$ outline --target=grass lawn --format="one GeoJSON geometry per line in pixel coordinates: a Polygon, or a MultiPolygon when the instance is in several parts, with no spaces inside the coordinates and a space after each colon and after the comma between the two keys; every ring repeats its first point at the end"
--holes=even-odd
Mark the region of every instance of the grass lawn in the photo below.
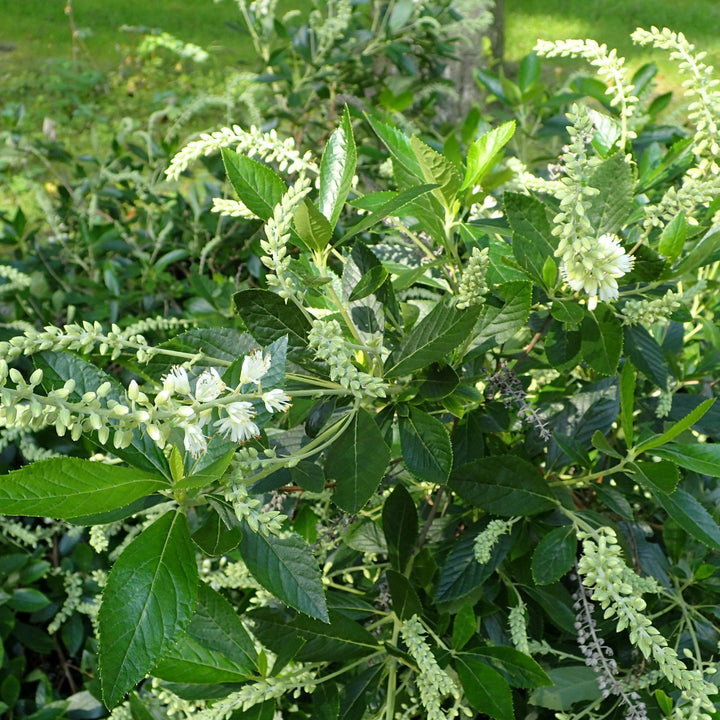
{"type": "MultiPolygon", "coordinates": [[[[680,77],[675,66],[666,53],[635,46],[630,39],[630,34],[637,26],[648,28],[653,25],[683,32],[696,48],[708,52],[705,62],[715,66],[720,72],[720,2],[716,0],[505,0],[506,22],[506,61],[515,62],[532,50],[536,39],[554,40],[574,38],[591,38],[615,48],[627,59],[630,68],[635,69],[644,63],[652,60],[658,65],[660,73],[659,79],[662,90],[676,88],[680,83],[680,77]]],[[[561,67],[562,61],[552,60],[561,67]]]]}

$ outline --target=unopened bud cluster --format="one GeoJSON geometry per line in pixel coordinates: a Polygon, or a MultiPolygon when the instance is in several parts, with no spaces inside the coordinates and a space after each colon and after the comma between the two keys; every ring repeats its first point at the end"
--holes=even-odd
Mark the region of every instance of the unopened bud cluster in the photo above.
{"type": "Polygon", "coordinates": [[[457,308],[462,309],[482,304],[485,295],[488,291],[487,280],[487,274],[489,263],[489,252],[488,248],[479,249],[474,246],[467,265],[463,271],[457,294],[457,308]]]}
{"type": "Polygon", "coordinates": [[[508,627],[512,643],[517,650],[528,655],[530,654],[530,649],[527,630],[527,619],[526,606],[519,598],[517,604],[513,606],[510,610],[508,618],[508,627]]]}
{"type": "Polygon", "coordinates": [[[281,532],[285,517],[282,513],[276,510],[263,508],[260,499],[250,496],[244,485],[233,485],[225,491],[225,498],[232,506],[238,520],[245,521],[254,533],[260,533],[266,537],[270,535],[277,535],[281,532]]]}
{"type": "Polygon", "coordinates": [[[480,564],[486,564],[491,558],[493,549],[501,537],[510,533],[517,519],[507,520],[496,519],[491,521],[484,530],[479,533],[474,542],[474,554],[476,561],[480,564]]]}
{"type": "Polygon", "coordinates": [[[0,294],[14,293],[29,287],[32,281],[29,276],[8,265],[0,265],[0,277],[5,278],[6,282],[0,285],[0,294]]]}
{"type": "Polygon", "coordinates": [[[640,324],[651,325],[667,318],[682,306],[683,293],[669,291],[660,298],[633,300],[628,300],[622,308],[623,323],[627,325],[636,325],[640,324]]]}
{"type": "Polygon", "coordinates": [[[310,347],[315,350],[316,358],[326,361],[330,367],[330,378],[341,385],[358,398],[367,397],[385,397],[387,387],[381,379],[359,370],[353,364],[351,352],[343,336],[340,324],[335,320],[328,321],[316,319],[313,323],[308,339],[310,347]]]}
{"type": "Polygon", "coordinates": [[[617,618],[617,631],[628,630],[630,642],[640,650],[644,657],[654,659],[667,680],[681,690],[682,699],[686,701],[678,710],[677,716],[689,720],[711,720],[715,707],[709,696],[717,693],[717,687],[704,679],[701,671],[688,669],[677,653],[644,613],[647,605],[638,590],[640,577],[624,563],[615,532],[610,528],[602,528],[593,534],[579,533],[583,548],[583,554],[578,564],[578,569],[583,578],[583,584],[592,590],[592,599],[599,604],[604,611],[604,618],[617,618]]]}

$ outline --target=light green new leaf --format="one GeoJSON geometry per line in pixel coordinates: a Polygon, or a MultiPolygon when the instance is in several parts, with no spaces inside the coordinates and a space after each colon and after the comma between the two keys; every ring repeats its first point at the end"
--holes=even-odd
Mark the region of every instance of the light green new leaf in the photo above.
{"type": "Polygon", "coordinates": [[[451,208],[460,186],[460,179],[455,166],[452,162],[418,138],[413,136],[410,141],[410,145],[417,159],[426,182],[439,185],[433,193],[447,210],[451,208]]]}
{"type": "Polygon", "coordinates": [[[222,157],[228,177],[239,198],[250,211],[263,221],[267,221],[273,214],[274,209],[287,191],[287,186],[283,181],[272,169],[261,163],[227,148],[222,148],[222,157]]]}
{"type": "Polygon", "coordinates": [[[478,333],[472,343],[477,347],[492,339],[497,344],[501,344],[512,338],[526,323],[530,314],[532,290],[532,283],[525,281],[512,281],[500,284],[496,290],[504,302],[500,307],[487,303],[483,306],[478,323],[478,333]]]}
{"type": "Polygon", "coordinates": [[[69,457],[41,460],[9,473],[0,480],[0,512],[9,515],[44,516],[56,518],[70,518],[106,512],[123,507],[139,499],[169,486],[168,482],[160,476],[140,470],[69,457]]]}
{"type": "Polygon", "coordinates": [[[196,561],[185,515],[171,510],[147,528],[123,551],[110,572],[98,616],[100,678],[104,702],[110,708],[119,704],[125,694],[148,673],[177,640],[193,614],[198,594],[198,578],[196,561]]]}
{"type": "Polygon", "coordinates": [[[348,108],[345,107],[342,119],[340,124],[330,137],[324,150],[320,166],[318,208],[327,219],[332,230],[336,224],[351,188],[357,161],[357,153],[348,108]]]}
{"type": "Polygon", "coordinates": [[[606,233],[616,233],[624,225],[631,210],[635,180],[634,173],[623,152],[618,152],[605,160],[595,168],[589,179],[588,184],[599,190],[598,194],[592,196],[587,214],[594,230],[600,235],[606,233]]]}
{"type": "Polygon", "coordinates": [[[453,464],[453,454],[449,433],[444,422],[412,406],[407,417],[400,417],[400,442],[405,464],[410,473],[418,479],[437,484],[445,484],[448,478],[453,464]]]}
{"type": "Polygon", "coordinates": [[[515,120],[504,124],[490,131],[475,141],[470,147],[468,153],[466,172],[461,186],[460,191],[481,183],[483,178],[499,160],[501,150],[513,136],[515,129],[515,120]]]}
{"type": "Polygon", "coordinates": [[[655,436],[640,444],[637,449],[637,454],[666,444],[696,423],[710,410],[715,401],[714,399],[708,399],[701,403],[687,415],[662,434],[655,436]]]}
{"type": "Polygon", "coordinates": [[[382,479],[390,459],[390,452],[385,444],[383,436],[373,417],[365,409],[360,409],[355,415],[349,425],[333,443],[327,453],[324,467],[326,478],[336,480],[336,485],[333,500],[340,508],[353,514],[364,506],[376,490],[382,479]]]}
{"type": "Polygon", "coordinates": [[[298,535],[294,533],[283,537],[270,536],[266,537],[259,532],[255,532],[244,522],[242,528],[243,535],[240,545],[240,551],[247,568],[261,585],[288,606],[317,619],[328,622],[328,611],[317,561],[307,543],[298,535]]]}
{"type": "Polygon", "coordinates": [[[293,218],[295,229],[302,242],[311,250],[321,252],[325,249],[332,236],[332,225],[321,212],[307,197],[298,207],[293,218]]]}

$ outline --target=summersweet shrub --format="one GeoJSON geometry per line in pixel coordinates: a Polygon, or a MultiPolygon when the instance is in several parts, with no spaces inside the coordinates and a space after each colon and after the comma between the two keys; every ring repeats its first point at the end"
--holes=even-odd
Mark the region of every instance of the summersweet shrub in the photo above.
{"type": "MultiPolygon", "coordinates": [[[[0,417],[5,432],[32,440],[55,433],[70,444],[65,454],[31,462],[1,478],[0,507],[7,516],[48,517],[89,529],[90,546],[114,560],[110,573],[95,572],[94,587],[79,587],[71,563],[62,572],[66,600],[50,622],[56,632],[77,609],[91,618],[99,665],[86,684],[117,717],[284,718],[404,719],[474,717],[715,718],[719,528],[711,511],[720,474],[714,383],[720,361],[720,336],[714,323],[720,238],[716,223],[718,90],[710,70],[682,35],[652,28],[633,37],[671,52],[687,75],[688,125],[685,138],[669,147],[643,138],[635,121],[652,100],[637,96],[616,53],[589,42],[538,43],[539,55],[574,54],[589,58],[607,84],[607,107],[577,102],[568,109],[566,147],[547,175],[532,173],[504,154],[517,128],[509,121],[473,140],[459,164],[417,136],[409,137],[378,113],[345,113],[319,155],[271,132],[230,127],[190,144],[167,170],[174,176],[198,158],[220,150],[235,198],[216,201],[215,212],[255,224],[260,272],[233,296],[237,318],[189,327],[165,342],[148,343],[146,331],[88,322],[28,329],[0,345],[0,417]],[[353,129],[362,124],[383,144],[381,189],[363,193],[356,178],[360,154],[353,129]]],[[[174,330],[154,320],[147,330],[174,330]]]]}

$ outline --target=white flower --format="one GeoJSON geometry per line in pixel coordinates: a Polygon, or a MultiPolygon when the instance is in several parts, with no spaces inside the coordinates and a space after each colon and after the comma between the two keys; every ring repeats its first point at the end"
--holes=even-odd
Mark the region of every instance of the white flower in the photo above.
{"type": "Polygon", "coordinates": [[[262,397],[263,401],[268,412],[273,413],[276,411],[284,412],[291,404],[291,397],[285,393],[282,389],[273,389],[263,394],[262,397]]]}
{"type": "Polygon", "coordinates": [[[589,242],[582,252],[565,253],[563,271],[567,282],[573,290],[586,292],[589,296],[588,309],[592,310],[596,307],[598,300],[607,301],[616,299],[618,295],[618,287],[617,280],[632,269],[634,259],[624,251],[617,238],[605,233],[597,239],[589,242]]]}
{"type": "Polygon", "coordinates": [[[181,426],[184,431],[184,446],[194,459],[207,451],[207,441],[201,428],[196,424],[183,424],[181,426]]]}
{"type": "Polygon", "coordinates": [[[197,401],[202,403],[211,401],[217,398],[227,387],[220,377],[216,369],[212,368],[203,372],[198,378],[195,389],[195,397],[197,401]]]}
{"type": "Polygon", "coordinates": [[[263,357],[262,350],[255,350],[244,358],[241,370],[240,385],[251,383],[259,386],[261,379],[268,371],[270,367],[271,359],[270,355],[263,357]]]}
{"type": "Polygon", "coordinates": [[[185,395],[189,395],[191,391],[187,371],[182,367],[177,365],[172,367],[171,371],[163,378],[163,389],[169,391],[170,393],[175,392],[185,395]]]}
{"type": "Polygon", "coordinates": [[[258,427],[252,420],[255,414],[252,403],[244,401],[240,401],[229,404],[225,409],[227,416],[215,422],[215,426],[219,427],[219,431],[224,437],[228,437],[234,442],[242,442],[257,436],[260,432],[258,427]]]}

